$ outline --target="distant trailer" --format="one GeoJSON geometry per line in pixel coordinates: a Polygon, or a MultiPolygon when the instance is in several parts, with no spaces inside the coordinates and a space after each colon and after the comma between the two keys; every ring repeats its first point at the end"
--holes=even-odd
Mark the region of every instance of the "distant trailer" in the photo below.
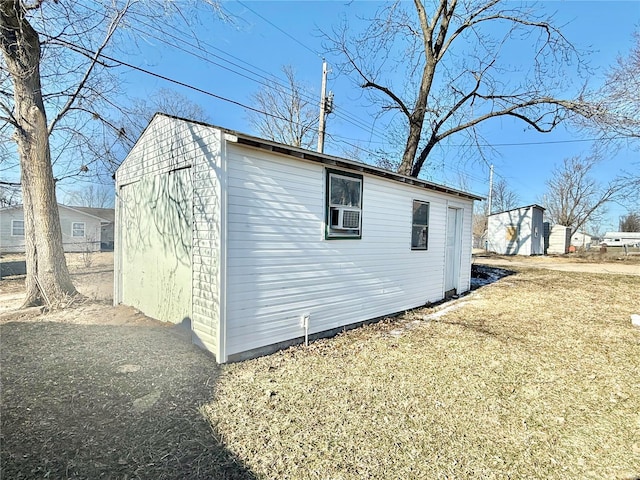
{"type": "Polygon", "coordinates": [[[640,246],[640,232],[607,232],[604,237],[600,245],[603,246],[640,246]]]}

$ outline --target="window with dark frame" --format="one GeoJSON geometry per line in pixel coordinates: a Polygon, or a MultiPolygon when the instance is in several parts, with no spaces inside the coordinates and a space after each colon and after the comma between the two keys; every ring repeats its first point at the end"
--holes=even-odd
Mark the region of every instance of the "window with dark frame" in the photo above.
{"type": "Polygon", "coordinates": [[[429,202],[414,200],[413,203],[412,230],[412,241],[411,246],[412,250],[428,250],[429,211],[429,202]]]}
{"type": "Polygon", "coordinates": [[[12,220],[11,229],[11,235],[14,236],[24,236],[25,231],[24,230],[24,221],[22,220],[12,220]]]}
{"type": "Polygon", "coordinates": [[[72,225],[72,237],[84,237],[85,235],[85,223],[83,222],[73,222],[72,225]]]}
{"type": "Polygon", "coordinates": [[[350,238],[357,239],[361,238],[362,212],[362,199],[363,179],[361,175],[327,170],[327,223],[326,239],[350,238]]]}

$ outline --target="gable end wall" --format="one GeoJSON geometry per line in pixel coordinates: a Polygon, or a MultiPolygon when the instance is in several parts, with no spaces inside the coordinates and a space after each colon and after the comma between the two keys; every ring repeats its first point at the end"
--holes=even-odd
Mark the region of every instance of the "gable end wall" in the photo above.
{"type": "MultiPolygon", "coordinates": [[[[116,190],[118,194],[129,186],[136,188],[137,184],[151,183],[152,187],[140,187],[145,196],[156,195],[156,199],[144,197],[141,201],[165,201],[154,192],[153,184],[174,185],[170,179],[175,171],[177,177],[190,178],[188,189],[188,198],[178,200],[189,205],[190,211],[180,218],[181,228],[189,229],[189,265],[190,272],[188,304],[193,341],[218,356],[220,307],[219,295],[220,277],[220,202],[221,195],[219,178],[220,170],[220,130],[164,116],[158,115],[152,121],[116,173],[116,190]],[[188,170],[189,176],[182,175],[188,170]]],[[[122,277],[123,247],[116,245],[115,253],[116,279],[114,290],[114,303],[126,302],[127,292],[122,291],[128,279],[122,277]]],[[[127,220],[125,211],[121,207],[122,200],[116,195],[116,244],[124,233],[118,231],[127,220]]],[[[165,255],[158,246],[150,246],[156,249],[158,255],[165,255]]],[[[161,295],[160,302],[171,302],[172,300],[161,295]]],[[[179,285],[175,288],[183,289],[186,285],[179,285]]]]}

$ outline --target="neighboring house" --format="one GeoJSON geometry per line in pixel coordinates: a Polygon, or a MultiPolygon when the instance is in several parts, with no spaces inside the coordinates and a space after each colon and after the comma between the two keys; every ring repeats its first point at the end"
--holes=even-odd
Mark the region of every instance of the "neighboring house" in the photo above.
{"type": "Polygon", "coordinates": [[[102,219],[101,224],[100,247],[101,251],[112,251],[114,248],[114,234],[115,212],[114,208],[105,208],[83,207],[73,206],[72,208],[92,215],[102,219]]]}
{"type": "Polygon", "coordinates": [[[544,227],[543,222],[544,208],[538,205],[531,205],[493,214],[488,217],[487,236],[488,250],[499,254],[510,255],[544,255],[544,227]]]}
{"type": "MultiPolygon", "coordinates": [[[[58,204],[62,235],[63,245],[65,252],[100,251],[101,229],[102,224],[108,220],[92,214],[82,211],[77,207],[71,207],[58,204]]],[[[0,253],[16,252],[20,253],[25,251],[24,222],[23,207],[21,206],[7,207],[0,210],[0,253]]]]}
{"type": "Polygon", "coordinates": [[[592,240],[592,236],[584,232],[575,232],[571,238],[571,245],[577,248],[581,248],[587,250],[591,248],[592,240]]]}
{"type": "Polygon", "coordinates": [[[263,354],[301,340],[306,334],[318,335],[436,301],[470,289],[471,250],[473,201],[481,197],[344,159],[275,143],[218,127],[156,114],[116,173],[116,227],[114,304],[128,304],[161,321],[190,323],[194,342],[213,353],[220,363],[263,354]]]}
{"type": "Polygon", "coordinates": [[[601,243],[602,246],[640,246],[640,232],[606,232],[601,243]]]}

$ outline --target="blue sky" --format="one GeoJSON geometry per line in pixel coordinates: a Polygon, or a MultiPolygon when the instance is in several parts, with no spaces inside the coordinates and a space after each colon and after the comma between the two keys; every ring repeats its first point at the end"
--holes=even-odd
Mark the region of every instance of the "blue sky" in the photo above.
{"type": "MultiPolygon", "coordinates": [[[[342,18],[347,19],[354,32],[365,27],[359,18],[372,16],[382,3],[368,0],[319,1],[225,1],[221,4],[232,20],[224,21],[204,12],[204,2],[199,3],[203,14],[186,17],[192,25],[180,27],[184,32],[162,30],[160,25],[139,25],[143,38],[125,54],[122,47],[115,56],[132,64],[242,104],[251,105],[251,97],[272,76],[282,78],[281,66],[291,65],[310,98],[319,99],[323,56],[331,69],[327,86],[335,95],[335,113],[328,116],[325,152],[341,156],[355,143],[365,150],[376,150],[384,141],[381,122],[374,123],[375,110],[368,108],[360,88],[337,68],[338,59],[325,53],[321,31],[329,32],[342,18]]],[[[489,162],[495,165],[496,180],[505,179],[524,205],[539,202],[552,171],[565,157],[589,154],[591,143],[584,138],[562,127],[549,134],[540,134],[524,129],[522,124],[501,120],[493,120],[482,128],[483,135],[496,150],[487,161],[463,154],[455,148],[457,138],[451,137],[452,147],[437,150],[432,167],[423,172],[426,178],[486,196],[488,190],[489,162]]],[[[555,13],[557,25],[563,25],[562,32],[577,48],[591,51],[587,59],[594,70],[589,82],[594,88],[600,84],[608,67],[631,50],[634,30],[640,29],[640,1],[540,1],[539,7],[543,13],[555,13]]],[[[213,124],[253,134],[246,110],[239,105],[203,94],[121,66],[121,80],[131,96],[150,96],[162,88],[169,88],[186,96],[203,108],[213,124]]],[[[622,150],[599,164],[594,174],[604,183],[623,170],[633,168],[638,152],[622,150]]],[[[618,218],[627,211],[612,204],[608,220],[601,227],[601,231],[617,229],[618,218]]],[[[509,53],[516,61],[519,53],[515,49],[509,53]]]]}
{"type": "MultiPolygon", "coordinates": [[[[263,87],[242,75],[259,79],[271,74],[281,77],[280,68],[284,65],[293,65],[299,81],[307,87],[309,96],[319,98],[322,62],[325,51],[320,31],[329,31],[342,17],[347,18],[355,30],[359,27],[358,16],[371,16],[379,5],[378,1],[309,1],[231,1],[223,3],[233,22],[207,21],[194,28],[206,52],[196,51],[200,58],[167,45],[175,42],[169,37],[161,39],[147,38],[142,54],[131,55],[129,62],[224,97],[250,106],[252,94],[263,87]],[[241,74],[231,72],[219,65],[235,70],[241,74]]],[[[562,127],[549,134],[540,134],[524,129],[522,124],[496,119],[483,128],[484,136],[497,146],[489,161],[495,165],[496,179],[505,179],[524,205],[538,202],[553,168],[566,157],[589,154],[591,144],[585,138],[562,127]]],[[[640,1],[544,1],[538,5],[548,13],[555,12],[558,25],[564,25],[563,32],[578,48],[591,50],[588,60],[595,72],[588,81],[593,86],[600,84],[607,68],[615,62],[617,56],[628,54],[633,42],[632,32],[640,26],[640,1]]],[[[327,87],[335,94],[336,113],[328,116],[326,152],[341,155],[349,146],[340,139],[374,151],[381,141],[379,125],[374,126],[371,108],[366,108],[360,89],[336,68],[337,59],[327,55],[331,70],[327,87]]],[[[172,88],[187,96],[203,107],[214,124],[252,134],[245,110],[241,107],[133,72],[127,72],[128,80],[139,95],[152,94],[157,88],[172,88]]],[[[457,186],[463,177],[466,188],[485,196],[488,188],[488,162],[459,157],[459,152],[453,149],[439,151],[438,165],[424,174],[432,180],[457,186]]],[[[624,150],[600,163],[594,173],[604,183],[623,169],[629,170],[637,152],[624,150]]],[[[609,219],[602,227],[603,231],[617,229],[618,216],[627,211],[611,205],[609,219]]],[[[182,44],[188,50],[195,50],[182,44]]]]}

